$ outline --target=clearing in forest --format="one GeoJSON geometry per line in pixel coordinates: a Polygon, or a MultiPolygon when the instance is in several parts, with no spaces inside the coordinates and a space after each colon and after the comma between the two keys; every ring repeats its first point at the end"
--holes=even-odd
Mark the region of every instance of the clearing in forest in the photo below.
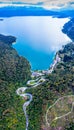
{"type": "Polygon", "coordinates": [[[51,126],[53,122],[57,121],[59,119],[63,118],[64,116],[64,118],[73,112],[74,104],[74,95],[68,95],[70,96],[65,96],[58,99],[53,105],[49,107],[46,113],[46,124],[50,127],[51,126]]]}

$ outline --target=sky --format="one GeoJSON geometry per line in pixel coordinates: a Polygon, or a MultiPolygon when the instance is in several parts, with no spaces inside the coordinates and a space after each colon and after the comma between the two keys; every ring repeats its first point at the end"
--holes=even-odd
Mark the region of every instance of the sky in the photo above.
{"type": "Polygon", "coordinates": [[[26,4],[24,5],[31,6],[36,6],[39,7],[37,6],[42,7],[49,9],[52,8],[59,8],[57,9],[68,7],[69,6],[74,7],[74,0],[0,0],[0,2],[11,2],[9,3],[16,2],[22,2],[26,4]]]}

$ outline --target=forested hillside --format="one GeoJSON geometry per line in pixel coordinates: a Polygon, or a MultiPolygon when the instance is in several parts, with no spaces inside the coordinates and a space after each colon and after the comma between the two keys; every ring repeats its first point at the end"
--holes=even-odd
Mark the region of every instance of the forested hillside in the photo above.
{"type": "Polygon", "coordinates": [[[16,38],[11,36],[6,36],[8,37],[1,35],[0,36],[0,78],[1,80],[11,82],[11,81],[16,82],[26,82],[30,77],[30,73],[31,75],[30,71],[30,67],[29,63],[25,58],[21,57],[17,54],[16,50],[12,48],[12,43],[16,41],[16,38]]]}
{"type": "Polygon", "coordinates": [[[24,130],[25,118],[22,109],[23,100],[22,103],[20,99],[16,94],[16,89],[20,86],[26,83],[27,80],[30,79],[31,72],[30,71],[30,65],[28,61],[24,58],[19,56],[16,51],[16,50],[12,48],[12,43],[16,42],[16,38],[11,36],[8,36],[0,35],[0,105],[1,103],[0,112],[1,119],[0,128],[2,130],[11,130],[9,129],[16,130],[24,130]]]}
{"type": "MultiPolygon", "coordinates": [[[[59,63],[51,74],[45,77],[49,80],[43,84],[43,85],[38,86],[36,89],[31,89],[30,92],[33,96],[33,101],[30,105],[28,109],[29,119],[30,121],[29,130],[45,130],[49,130],[46,125],[45,114],[46,116],[46,111],[50,105],[51,105],[60,97],[65,95],[69,95],[73,94],[74,96],[74,44],[73,42],[68,44],[64,46],[63,47],[63,48],[57,52],[60,58],[61,58],[61,62],[59,63]]],[[[64,119],[62,120],[59,119],[61,123],[60,128],[62,125],[62,130],[73,130],[74,128],[74,124],[73,117],[74,119],[74,114],[73,114],[66,118],[68,119],[64,121],[64,119]]],[[[74,19],[72,19],[67,23],[65,24],[62,31],[66,34],[74,41],[74,19]]],[[[52,125],[54,126],[50,129],[53,130],[57,130],[59,129],[57,123],[52,125]]]]}
{"type": "MultiPolygon", "coordinates": [[[[29,130],[45,130],[49,130],[49,128],[47,128],[46,123],[45,116],[47,108],[51,105],[60,97],[65,95],[69,95],[73,94],[74,96],[74,44],[73,42],[68,44],[64,46],[63,47],[63,48],[57,52],[60,58],[61,58],[61,62],[59,63],[51,74],[45,77],[49,80],[44,84],[39,86],[36,89],[30,90],[30,94],[31,92],[33,96],[33,101],[30,105],[28,109],[28,113],[30,118],[30,121],[29,130]]],[[[74,19],[72,19],[67,23],[65,24],[62,31],[66,34],[74,41],[74,19]]],[[[67,130],[68,129],[73,130],[74,128],[74,121],[73,123],[74,114],[72,114],[69,118],[68,116],[66,121],[62,120],[60,120],[61,124],[63,130],[67,130]],[[64,123],[65,121],[65,125],[64,123]]],[[[56,130],[60,129],[57,124],[53,124],[54,126],[50,129],[55,130],[56,128],[56,130]]]]}
{"type": "Polygon", "coordinates": [[[74,41],[74,18],[70,18],[72,19],[67,23],[65,24],[62,31],[69,36],[72,41],[74,41]]]}
{"type": "MultiPolygon", "coordinates": [[[[58,98],[63,96],[68,95],[74,94],[74,44],[72,43],[70,43],[63,47],[63,49],[57,52],[60,58],[61,58],[61,62],[58,64],[57,65],[53,72],[50,75],[46,76],[47,82],[46,82],[42,85],[38,86],[36,89],[32,89],[29,91],[33,96],[33,100],[28,109],[29,119],[30,121],[29,130],[36,130],[34,129],[39,130],[49,130],[49,128],[47,128],[46,123],[45,116],[47,108],[55,102],[58,98]]],[[[63,127],[64,122],[59,119],[61,123],[62,129],[63,130],[65,129],[66,123],[69,127],[69,123],[73,121],[74,115],[73,115],[68,119],[67,119],[64,126],[63,127]]],[[[51,130],[55,130],[55,129],[59,130],[58,125],[55,125],[54,123],[54,127],[51,128],[51,130]]]]}

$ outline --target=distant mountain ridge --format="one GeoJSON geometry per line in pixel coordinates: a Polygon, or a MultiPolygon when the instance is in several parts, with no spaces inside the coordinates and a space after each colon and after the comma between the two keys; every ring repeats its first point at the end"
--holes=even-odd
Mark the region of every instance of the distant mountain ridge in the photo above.
{"type": "Polygon", "coordinates": [[[20,16],[52,16],[62,18],[70,17],[74,17],[74,16],[73,13],[74,15],[74,10],[69,9],[71,10],[68,9],[68,8],[65,10],[48,10],[41,7],[26,7],[28,6],[20,7],[12,6],[8,6],[6,7],[1,7],[0,10],[0,17],[5,17],[20,16]]]}

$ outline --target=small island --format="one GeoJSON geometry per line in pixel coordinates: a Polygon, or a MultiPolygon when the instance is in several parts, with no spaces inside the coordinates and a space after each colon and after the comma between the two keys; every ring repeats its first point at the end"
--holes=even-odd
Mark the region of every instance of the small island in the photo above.
{"type": "Polygon", "coordinates": [[[0,21],[3,21],[5,19],[0,19],[0,21]]]}

